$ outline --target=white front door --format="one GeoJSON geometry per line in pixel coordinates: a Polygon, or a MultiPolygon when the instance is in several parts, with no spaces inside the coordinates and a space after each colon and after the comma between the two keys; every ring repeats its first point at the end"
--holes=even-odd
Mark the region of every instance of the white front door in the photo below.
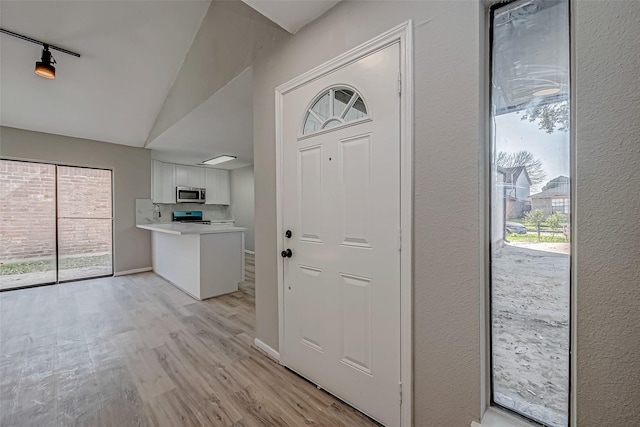
{"type": "Polygon", "coordinates": [[[282,236],[284,247],[291,250],[291,257],[284,258],[284,337],[282,363],[387,426],[400,426],[400,101],[399,88],[400,46],[395,43],[285,94],[283,100],[283,184],[282,229],[291,231],[291,237],[282,236]]]}

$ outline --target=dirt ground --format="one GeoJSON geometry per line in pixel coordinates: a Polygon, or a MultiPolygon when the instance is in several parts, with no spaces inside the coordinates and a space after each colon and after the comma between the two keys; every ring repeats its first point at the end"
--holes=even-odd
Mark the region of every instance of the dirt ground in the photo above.
{"type": "Polygon", "coordinates": [[[524,414],[550,426],[563,426],[567,424],[568,403],[569,347],[569,283],[570,265],[568,244],[509,244],[494,250],[492,268],[492,314],[493,378],[494,402],[524,414]]]}

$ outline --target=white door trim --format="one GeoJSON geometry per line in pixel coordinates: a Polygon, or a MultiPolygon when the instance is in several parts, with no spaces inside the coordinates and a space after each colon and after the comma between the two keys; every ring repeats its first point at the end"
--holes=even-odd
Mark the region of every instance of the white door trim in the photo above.
{"type": "Polygon", "coordinates": [[[402,396],[401,415],[401,426],[408,427],[412,425],[413,390],[412,299],[413,268],[412,263],[412,246],[413,148],[413,62],[412,21],[410,20],[325,63],[277,87],[275,91],[276,171],[277,221],[277,246],[279,333],[279,349],[280,363],[284,364],[286,356],[283,346],[284,340],[284,272],[282,259],[279,253],[284,249],[283,200],[283,98],[285,94],[297,88],[395,43],[400,42],[400,77],[399,84],[401,89],[400,116],[401,230],[401,378],[400,392],[402,396]]]}

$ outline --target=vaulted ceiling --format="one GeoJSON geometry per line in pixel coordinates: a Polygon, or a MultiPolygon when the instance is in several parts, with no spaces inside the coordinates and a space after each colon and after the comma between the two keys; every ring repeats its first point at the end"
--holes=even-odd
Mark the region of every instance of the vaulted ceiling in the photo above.
{"type": "Polygon", "coordinates": [[[82,54],[79,59],[56,51],[52,52],[57,61],[55,80],[43,79],[34,73],[35,61],[39,60],[42,48],[38,45],[1,34],[0,67],[0,121],[2,125],[24,129],[135,146],[143,145],[206,12],[209,5],[209,1],[1,1],[0,27],[82,54]]]}
{"type": "Polygon", "coordinates": [[[241,0],[276,23],[289,32],[294,34],[306,24],[316,19],[338,3],[341,0],[298,0],[294,1],[290,0],[241,0]]]}
{"type": "MultiPolygon", "coordinates": [[[[0,36],[0,124],[4,126],[140,147],[150,142],[149,136],[183,65],[210,5],[210,0],[117,1],[109,0],[82,1],[62,0],[26,1],[0,0],[0,27],[79,53],[80,59],[52,50],[57,63],[55,80],[42,79],[33,72],[42,50],[40,46],[4,34],[0,36]]],[[[225,149],[220,139],[209,139],[206,143],[196,136],[217,132],[213,124],[224,125],[222,120],[202,120],[208,114],[221,114],[219,100],[205,98],[201,106],[195,105],[159,135],[153,135],[154,145],[166,155],[173,150],[178,155],[196,157],[225,149]]],[[[298,0],[294,1],[242,0],[287,31],[294,32],[335,5],[337,0],[298,0]]],[[[251,117],[251,102],[246,86],[230,84],[221,96],[237,91],[236,99],[248,103],[229,106],[237,109],[239,118],[251,117]]],[[[242,139],[243,164],[252,163],[252,156],[243,152],[252,149],[252,137],[246,138],[246,134],[232,135],[225,129],[226,140],[242,139]]],[[[247,73],[240,81],[248,83],[247,73]]],[[[219,43],[232,43],[223,39],[219,43]]]]}

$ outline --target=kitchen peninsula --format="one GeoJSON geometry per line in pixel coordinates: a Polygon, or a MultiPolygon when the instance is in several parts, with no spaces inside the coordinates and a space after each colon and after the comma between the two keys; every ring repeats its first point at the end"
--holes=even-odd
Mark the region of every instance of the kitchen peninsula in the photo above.
{"type": "Polygon", "coordinates": [[[221,225],[173,223],[158,223],[156,224],[138,224],[138,228],[152,231],[152,260],[154,272],[195,298],[201,300],[237,291],[239,282],[244,280],[244,228],[227,225],[221,225]]]}

